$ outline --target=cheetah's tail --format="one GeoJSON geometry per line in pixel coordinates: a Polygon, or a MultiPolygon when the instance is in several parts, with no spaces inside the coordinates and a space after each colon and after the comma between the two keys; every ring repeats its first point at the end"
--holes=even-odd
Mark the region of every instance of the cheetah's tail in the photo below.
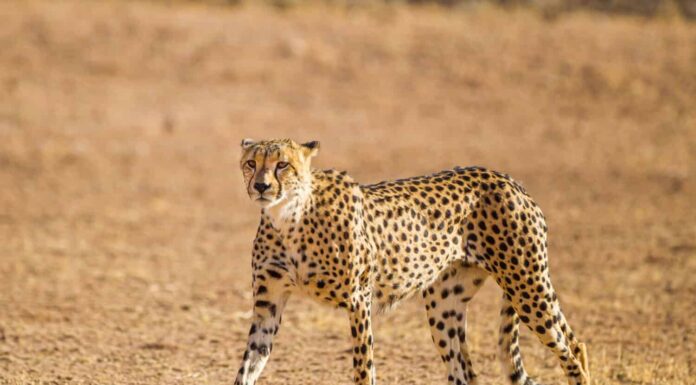
{"type": "Polygon", "coordinates": [[[586,346],[584,343],[578,343],[577,348],[579,349],[578,358],[581,364],[586,383],[588,385],[590,385],[591,382],[589,368],[589,359],[586,346]]]}

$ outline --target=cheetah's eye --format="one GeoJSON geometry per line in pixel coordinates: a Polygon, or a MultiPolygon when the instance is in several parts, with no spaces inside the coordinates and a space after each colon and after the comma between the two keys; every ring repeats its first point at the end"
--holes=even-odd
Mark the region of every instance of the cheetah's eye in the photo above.
{"type": "Polygon", "coordinates": [[[276,167],[277,167],[278,170],[281,170],[287,168],[289,164],[288,162],[278,162],[276,167]]]}
{"type": "Polygon", "coordinates": [[[245,162],[245,166],[250,168],[255,169],[256,166],[256,162],[253,160],[249,160],[245,162]]]}

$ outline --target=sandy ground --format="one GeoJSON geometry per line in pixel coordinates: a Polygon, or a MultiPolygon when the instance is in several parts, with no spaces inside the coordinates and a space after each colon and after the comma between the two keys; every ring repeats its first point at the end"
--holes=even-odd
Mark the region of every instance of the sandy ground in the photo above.
{"type": "MultiPolygon", "coordinates": [[[[52,2],[2,1],[0,9],[0,384],[231,384],[245,343],[250,307],[250,248],[259,211],[246,200],[237,163],[240,138],[289,137],[323,142],[316,166],[343,169],[364,182],[423,174],[458,165],[480,165],[508,172],[523,183],[544,209],[550,226],[551,272],[570,322],[590,348],[595,384],[694,384],[696,376],[696,181],[696,24],[574,14],[549,22],[524,12],[508,13],[494,10],[448,11],[394,7],[346,10],[310,7],[284,12],[265,9],[125,2],[61,1],[52,2]]],[[[350,384],[349,327],[344,313],[293,297],[261,384],[350,384]]],[[[378,377],[381,384],[445,384],[445,371],[432,346],[421,303],[415,298],[377,320],[376,331],[378,377]]],[[[504,383],[496,356],[498,288],[490,281],[471,305],[470,324],[474,364],[483,385],[504,383]]],[[[564,383],[554,358],[525,330],[522,349],[529,372],[548,385],[564,383]]]]}

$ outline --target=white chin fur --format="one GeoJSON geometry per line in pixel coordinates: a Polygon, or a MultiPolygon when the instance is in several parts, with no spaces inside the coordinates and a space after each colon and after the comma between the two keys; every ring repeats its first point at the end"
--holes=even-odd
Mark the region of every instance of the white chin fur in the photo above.
{"type": "Polygon", "coordinates": [[[278,199],[269,200],[267,199],[259,199],[259,197],[255,197],[254,200],[261,208],[268,209],[273,207],[277,205],[284,200],[284,196],[282,196],[278,199]]]}
{"type": "Polygon", "coordinates": [[[269,200],[257,200],[256,202],[263,208],[270,208],[274,206],[278,203],[278,200],[271,201],[269,200]]]}

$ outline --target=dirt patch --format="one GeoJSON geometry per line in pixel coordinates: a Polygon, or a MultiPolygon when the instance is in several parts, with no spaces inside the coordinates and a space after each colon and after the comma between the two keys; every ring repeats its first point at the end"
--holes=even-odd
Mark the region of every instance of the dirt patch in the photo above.
{"type": "MultiPolygon", "coordinates": [[[[439,10],[398,7],[350,10],[303,7],[283,12],[254,7],[78,1],[43,2],[5,1],[0,8],[0,158],[0,383],[117,384],[230,384],[241,355],[250,317],[250,248],[258,214],[245,197],[237,162],[241,137],[290,137],[323,142],[316,166],[345,169],[363,183],[421,174],[459,165],[480,165],[504,171],[520,180],[545,210],[550,228],[550,268],[570,322],[589,347],[596,384],[689,384],[695,375],[696,222],[694,168],[696,156],[696,27],[687,23],[573,15],[547,22],[525,12],[439,10]]],[[[349,384],[351,375],[346,315],[298,298],[292,298],[270,363],[261,380],[264,384],[349,384]]],[[[414,299],[376,321],[377,376],[383,384],[445,383],[445,372],[431,343],[421,304],[414,299]]],[[[483,384],[501,383],[502,376],[495,353],[499,290],[489,282],[473,302],[470,320],[474,364],[483,384]]],[[[562,381],[555,360],[527,333],[523,333],[523,352],[529,372],[547,384],[562,381]]]]}

